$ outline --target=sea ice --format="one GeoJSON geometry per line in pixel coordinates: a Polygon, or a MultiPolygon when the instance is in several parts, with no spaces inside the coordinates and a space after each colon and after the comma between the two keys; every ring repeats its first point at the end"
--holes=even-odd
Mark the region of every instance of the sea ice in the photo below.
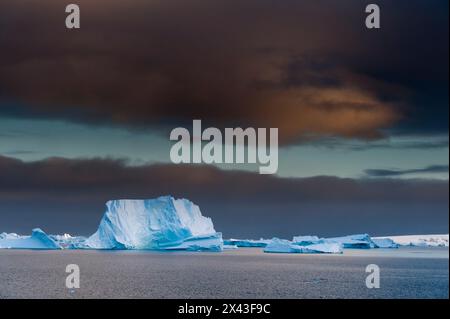
{"type": "Polygon", "coordinates": [[[165,196],[154,199],[142,200],[113,200],[106,203],[107,209],[101,221],[97,232],[79,245],[80,248],[103,249],[138,249],[161,250],[203,250],[220,251],[224,248],[221,233],[216,232],[210,218],[202,216],[199,207],[186,199],[175,199],[169,196],[165,196]]]}

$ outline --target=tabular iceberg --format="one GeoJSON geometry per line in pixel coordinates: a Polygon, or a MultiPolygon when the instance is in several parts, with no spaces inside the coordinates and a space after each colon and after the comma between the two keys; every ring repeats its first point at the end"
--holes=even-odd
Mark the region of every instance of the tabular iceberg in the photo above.
{"type": "Polygon", "coordinates": [[[302,246],[314,244],[321,242],[321,241],[318,236],[313,236],[307,235],[309,236],[294,236],[292,241],[294,244],[302,246]]]}
{"type": "Polygon", "coordinates": [[[224,240],[224,244],[232,246],[243,247],[266,247],[271,240],[267,240],[262,238],[258,240],[246,239],[230,239],[224,240]]]}
{"type": "Polygon", "coordinates": [[[80,244],[78,248],[105,249],[137,249],[160,250],[199,250],[222,251],[223,243],[221,233],[216,232],[211,219],[203,216],[198,206],[185,199],[175,199],[169,196],[164,196],[155,199],[141,200],[113,200],[106,203],[107,209],[101,221],[97,232],[80,244]]]}
{"type": "Polygon", "coordinates": [[[59,244],[40,229],[38,228],[32,230],[31,236],[20,236],[14,233],[9,234],[5,233],[0,234],[0,248],[15,249],[40,249],[44,250],[51,249],[60,249],[62,248],[59,244]]]}
{"type": "Polygon", "coordinates": [[[342,253],[342,246],[337,243],[320,243],[302,246],[294,244],[290,241],[277,238],[273,238],[269,243],[264,249],[264,252],[269,253],[301,253],[305,254],[312,253],[334,253],[332,254],[342,253]]]}
{"type": "Polygon", "coordinates": [[[397,243],[390,239],[386,238],[372,238],[367,234],[357,234],[355,235],[350,235],[341,237],[325,238],[320,238],[316,236],[295,236],[292,241],[293,244],[301,246],[307,246],[315,244],[338,244],[342,246],[342,248],[349,249],[360,249],[383,248],[398,248],[399,246],[397,243]]]}
{"type": "Polygon", "coordinates": [[[392,239],[388,238],[372,238],[372,240],[376,246],[376,248],[398,248],[399,246],[399,244],[395,243],[392,239]]]}
{"type": "Polygon", "coordinates": [[[341,244],[343,248],[348,248],[365,249],[376,248],[376,246],[369,235],[367,234],[357,234],[355,235],[350,235],[342,237],[325,238],[321,239],[326,243],[337,243],[341,244]]]}

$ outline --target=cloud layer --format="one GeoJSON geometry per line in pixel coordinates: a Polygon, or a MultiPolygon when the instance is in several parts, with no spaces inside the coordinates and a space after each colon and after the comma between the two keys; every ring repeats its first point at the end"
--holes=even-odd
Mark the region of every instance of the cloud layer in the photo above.
{"type": "MultiPolygon", "coordinates": [[[[82,19],[80,30],[65,30],[64,25],[64,4],[54,0],[40,1],[18,0],[0,4],[1,29],[0,34],[0,100],[4,100],[0,113],[18,116],[58,117],[82,122],[126,125],[130,127],[171,126],[198,118],[214,126],[236,125],[279,128],[282,143],[290,143],[319,135],[370,138],[381,136],[383,130],[405,120],[414,126],[414,114],[421,114],[421,109],[409,104],[428,94],[422,82],[423,76],[433,84],[435,100],[443,96],[439,88],[448,83],[448,67],[439,63],[448,64],[448,42],[438,40],[443,35],[434,31],[449,22],[439,14],[443,2],[396,1],[396,5],[383,1],[383,29],[372,33],[363,27],[365,1],[340,2],[332,1],[273,1],[265,0],[231,1],[180,0],[156,1],[80,0],[82,19]],[[439,13],[432,18],[422,16],[420,9],[439,13]],[[432,43],[435,50],[421,50],[432,43]],[[15,101],[11,107],[4,101],[15,101]]],[[[431,101],[440,115],[443,111],[442,101],[431,101]]]]}

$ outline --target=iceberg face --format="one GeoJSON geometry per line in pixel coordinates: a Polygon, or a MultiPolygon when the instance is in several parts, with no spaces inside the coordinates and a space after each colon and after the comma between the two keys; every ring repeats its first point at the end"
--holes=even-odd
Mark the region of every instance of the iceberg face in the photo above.
{"type": "Polygon", "coordinates": [[[220,233],[216,232],[210,218],[202,216],[199,207],[186,199],[175,199],[169,196],[145,200],[115,200],[107,202],[107,210],[102,219],[97,232],[87,239],[84,243],[80,243],[79,248],[104,249],[139,249],[162,250],[204,250],[221,251],[223,247],[223,241],[220,233]]]}
{"type": "Polygon", "coordinates": [[[379,240],[388,240],[392,241],[396,244],[403,246],[407,246],[430,247],[449,247],[449,234],[444,234],[442,235],[416,235],[394,236],[390,236],[374,238],[375,242],[379,240]]]}
{"type": "Polygon", "coordinates": [[[307,245],[303,246],[297,245],[287,240],[277,238],[273,238],[265,248],[263,252],[270,253],[301,253],[305,254],[312,253],[334,253],[332,254],[342,253],[342,246],[337,243],[322,243],[307,245]]]}
{"type": "Polygon", "coordinates": [[[266,247],[271,240],[267,240],[262,238],[258,240],[244,239],[232,239],[224,240],[224,244],[229,245],[240,247],[266,247]]]}
{"type": "Polygon", "coordinates": [[[15,249],[40,249],[44,250],[51,249],[61,249],[62,247],[55,241],[39,228],[35,228],[37,229],[33,229],[31,236],[20,236],[14,233],[10,234],[4,233],[0,234],[0,248],[15,249]]]}

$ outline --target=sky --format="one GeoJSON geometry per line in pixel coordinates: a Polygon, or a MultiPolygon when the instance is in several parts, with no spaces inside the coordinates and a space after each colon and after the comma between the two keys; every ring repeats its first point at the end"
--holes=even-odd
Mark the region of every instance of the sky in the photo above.
{"type": "Polygon", "coordinates": [[[192,199],[227,237],[290,237],[294,235],[342,235],[353,232],[365,232],[377,235],[424,233],[448,233],[449,121],[448,0],[376,1],[381,9],[381,29],[365,29],[365,1],[223,0],[176,0],[156,1],[80,0],[81,29],[66,30],[64,4],[57,0],[0,2],[0,231],[26,233],[36,226],[52,233],[90,234],[94,232],[104,211],[104,201],[114,198],[150,198],[167,194],[192,199]],[[279,168],[276,175],[260,176],[256,164],[176,165],[170,162],[170,131],[179,125],[191,129],[193,119],[201,119],[204,127],[277,127],[279,132],[279,168]]]}

